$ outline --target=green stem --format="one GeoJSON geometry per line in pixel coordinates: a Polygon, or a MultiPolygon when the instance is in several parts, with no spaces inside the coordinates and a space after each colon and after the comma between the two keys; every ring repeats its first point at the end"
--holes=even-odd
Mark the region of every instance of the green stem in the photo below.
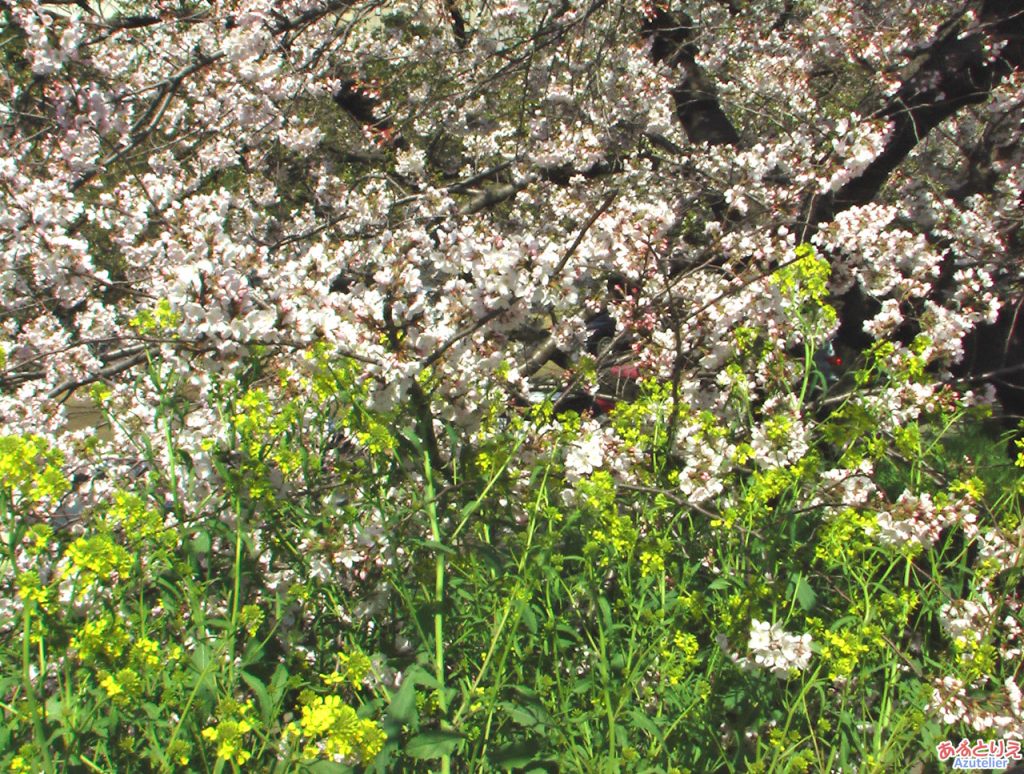
{"type": "Polygon", "coordinates": [[[31,608],[32,602],[26,598],[23,607],[23,628],[22,657],[23,679],[29,713],[31,717],[35,742],[45,761],[45,769],[48,773],[54,770],[43,726],[34,684],[31,678],[31,635],[32,625],[31,608]]]}
{"type": "Polygon", "coordinates": [[[90,771],[103,773],[103,770],[100,766],[83,754],[79,754],[79,758],[86,766],[90,771]]]}
{"type": "Polygon", "coordinates": [[[803,405],[808,389],[813,366],[813,349],[809,343],[805,338],[804,345],[804,373],[798,403],[799,407],[803,405]]]}
{"type": "Polygon", "coordinates": [[[610,659],[607,648],[607,643],[603,623],[599,623],[598,627],[599,637],[599,643],[601,659],[602,691],[608,723],[608,739],[609,765],[614,765],[616,758],[616,750],[615,727],[616,714],[612,701],[609,686],[612,676],[610,666],[610,659]]]}
{"type": "MultiPolygon", "coordinates": [[[[443,633],[443,612],[444,590],[445,556],[443,551],[437,550],[435,560],[435,573],[434,596],[435,609],[434,618],[434,632],[435,646],[434,650],[435,674],[438,686],[438,705],[443,717],[447,712],[447,704],[445,680],[445,659],[443,633]]],[[[440,547],[441,535],[430,454],[424,454],[425,489],[427,498],[426,507],[430,521],[432,541],[440,547]]],[[[446,754],[441,757],[441,774],[451,774],[451,756],[446,754]]],[[[442,721],[442,728],[448,725],[446,721],[442,721]]]]}
{"type": "Polygon", "coordinates": [[[168,415],[164,417],[165,433],[165,441],[167,449],[167,459],[169,483],[176,514],[180,515],[181,511],[179,500],[179,492],[177,474],[177,461],[174,449],[174,443],[171,419],[168,415]]]}
{"type": "Polygon", "coordinates": [[[241,564],[243,525],[243,521],[241,504],[237,499],[235,508],[236,522],[235,546],[233,576],[233,593],[229,639],[230,659],[229,666],[233,680],[234,676],[235,652],[240,606],[241,582],[241,564]]]}

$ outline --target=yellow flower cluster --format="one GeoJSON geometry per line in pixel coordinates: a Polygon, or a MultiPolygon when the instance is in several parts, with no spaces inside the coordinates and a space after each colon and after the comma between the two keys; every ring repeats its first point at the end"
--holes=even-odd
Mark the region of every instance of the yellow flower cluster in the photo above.
{"type": "Polygon", "coordinates": [[[104,672],[100,684],[110,699],[118,706],[129,706],[140,697],[142,690],[142,680],[137,672],[130,668],[125,667],[114,673],[108,673],[104,672]]]}
{"type": "MultiPolygon", "coordinates": [[[[631,553],[637,540],[637,531],[629,517],[616,511],[603,517],[601,526],[593,530],[591,534],[591,540],[585,550],[594,551],[605,548],[605,555],[601,560],[602,565],[608,563],[610,556],[626,557],[631,553]]],[[[648,557],[649,564],[654,557],[648,557]]],[[[649,567],[652,573],[655,568],[649,567]]]]}
{"type": "MultiPolygon", "coordinates": [[[[148,638],[142,637],[135,642],[132,647],[132,657],[133,661],[144,667],[156,667],[163,663],[166,655],[160,655],[160,647],[157,642],[148,638]]],[[[177,645],[172,650],[179,649],[177,645]]]]}
{"type": "Polygon", "coordinates": [[[258,605],[252,604],[247,604],[241,608],[239,615],[239,624],[248,631],[249,636],[254,636],[262,623],[265,617],[263,612],[258,605]]]}
{"type": "Polygon", "coordinates": [[[831,266],[827,261],[816,256],[813,246],[807,243],[803,243],[795,248],[795,260],[774,273],[771,279],[785,296],[821,304],[828,294],[828,284],[831,272],[831,266]]]}
{"type": "Polygon", "coordinates": [[[169,299],[160,299],[153,309],[144,309],[139,312],[129,321],[129,325],[141,334],[145,335],[156,333],[163,330],[172,330],[180,324],[182,317],[180,313],[173,310],[169,299]]]}
{"type": "Polygon", "coordinates": [[[66,554],[71,564],[71,573],[76,575],[82,583],[81,593],[98,581],[113,581],[117,577],[124,578],[129,574],[134,560],[124,547],[117,544],[108,534],[98,534],[88,537],[82,537],[74,541],[68,548],[66,554]]]}
{"type": "Polygon", "coordinates": [[[47,524],[36,524],[29,528],[26,538],[30,541],[27,550],[30,555],[36,556],[45,553],[53,538],[54,534],[53,528],[47,524]]]}
{"type": "Polygon", "coordinates": [[[383,748],[386,736],[378,723],[368,719],[359,718],[355,710],[342,702],[340,696],[333,695],[324,697],[309,697],[302,708],[300,719],[289,724],[285,730],[286,737],[299,741],[302,746],[302,756],[308,760],[324,757],[334,760],[359,761],[365,763],[372,761],[383,748]]]}
{"type": "Polygon", "coordinates": [[[358,650],[350,654],[338,654],[338,667],[332,673],[320,676],[324,679],[326,685],[332,686],[348,682],[354,689],[359,687],[370,672],[372,667],[372,663],[369,657],[358,650]]]}
{"type": "Polygon", "coordinates": [[[215,746],[216,755],[219,759],[232,762],[240,766],[245,764],[253,754],[245,748],[247,741],[244,737],[254,729],[251,715],[252,711],[252,701],[237,708],[237,715],[220,720],[216,725],[205,728],[201,735],[215,746]]]}
{"type": "Polygon", "coordinates": [[[997,649],[991,643],[977,640],[973,637],[960,636],[953,640],[953,650],[956,655],[959,677],[968,683],[984,679],[995,672],[996,666],[999,656],[997,649]]]}
{"type": "Polygon", "coordinates": [[[645,550],[640,552],[641,575],[645,577],[652,576],[659,576],[663,574],[665,569],[664,556],[656,551],[645,550]]]}
{"type": "Polygon", "coordinates": [[[61,469],[64,459],[59,450],[51,449],[45,440],[37,435],[22,436],[0,436],[0,491],[5,490],[24,500],[37,501],[47,498],[55,500],[67,492],[71,486],[61,469]]]}
{"type": "Polygon", "coordinates": [[[815,548],[815,558],[828,564],[840,564],[872,549],[875,544],[869,537],[877,527],[877,518],[872,512],[847,508],[826,522],[821,530],[818,544],[815,548]]]}
{"type": "Polygon", "coordinates": [[[9,761],[8,765],[10,774],[34,774],[37,770],[32,762],[38,758],[38,749],[33,744],[25,744],[20,747],[18,753],[9,761]]]}
{"type": "Polygon", "coordinates": [[[138,545],[145,541],[153,540],[169,548],[174,546],[178,536],[174,530],[165,528],[160,514],[154,509],[147,508],[145,502],[139,495],[123,491],[116,491],[112,502],[108,509],[108,518],[113,526],[120,526],[128,540],[134,545],[138,545]]]}
{"type": "Polygon", "coordinates": [[[28,602],[33,602],[37,604],[46,611],[50,606],[50,597],[52,596],[49,589],[43,585],[37,571],[31,570],[22,573],[17,577],[18,594],[20,598],[28,602]]]}
{"type": "Polygon", "coordinates": [[[636,545],[639,535],[636,528],[628,515],[620,513],[616,501],[616,488],[612,476],[606,471],[596,471],[590,477],[579,482],[578,489],[584,496],[584,506],[594,514],[597,523],[590,533],[590,539],[584,548],[585,553],[600,555],[600,564],[605,565],[614,557],[625,557],[631,555],[636,545]]]}
{"type": "Polygon", "coordinates": [[[852,676],[862,657],[869,653],[870,649],[859,632],[851,630],[831,631],[823,629],[815,634],[821,645],[820,657],[828,666],[829,671],[828,675],[830,680],[846,679],[852,676]]]}
{"type": "Polygon", "coordinates": [[[91,663],[102,657],[110,661],[118,659],[125,649],[129,642],[129,636],[120,622],[110,616],[105,616],[93,620],[87,621],[71,639],[69,646],[77,652],[79,660],[85,663],[91,663]]]}
{"type": "Polygon", "coordinates": [[[672,640],[664,645],[660,653],[662,665],[661,672],[671,686],[678,685],[692,670],[699,660],[699,644],[697,638],[693,634],[677,630],[674,634],[672,640]]]}

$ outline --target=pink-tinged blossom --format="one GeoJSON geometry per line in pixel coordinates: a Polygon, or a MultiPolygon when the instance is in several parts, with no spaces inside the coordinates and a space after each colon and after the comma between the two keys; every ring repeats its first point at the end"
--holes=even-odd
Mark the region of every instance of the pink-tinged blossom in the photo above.
{"type": "Polygon", "coordinates": [[[779,679],[789,677],[791,673],[805,670],[810,663],[812,638],[810,634],[795,635],[785,631],[780,623],[773,624],[755,619],[751,623],[750,635],[747,647],[749,655],[743,662],[747,668],[766,670],[779,679]]]}
{"type": "Polygon", "coordinates": [[[926,492],[916,496],[905,490],[892,506],[877,515],[877,538],[881,543],[895,547],[911,549],[915,547],[929,549],[935,545],[944,529],[959,518],[959,514],[951,507],[940,508],[935,505],[930,495],[926,492]]]}
{"type": "Polygon", "coordinates": [[[820,483],[810,504],[832,506],[839,510],[849,507],[869,507],[879,497],[879,490],[872,477],[874,470],[870,460],[863,460],[853,469],[838,468],[823,472],[820,483]]]}
{"type": "Polygon", "coordinates": [[[566,474],[570,481],[576,481],[589,475],[603,466],[605,461],[605,450],[606,440],[603,431],[594,420],[590,420],[585,423],[585,427],[588,432],[583,433],[581,439],[570,444],[565,459],[566,474]]]}
{"type": "Polygon", "coordinates": [[[977,691],[978,686],[970,686],[956,678],[947,676],[935,681],[931,699],[926,708],[928,712],[936,714],[946,726],[963,723],[980,733],[995,731],[1002,739],[1024,739],[1024,710],[1020,688],[1012,677],[1007,678],[985,698],[979,698],[977,691]]]}
{"type": "Polygon", "coordinates": [[[835,192],[851,180],[860,176],[884,148],[891,127],[887,124],[873,125],[856,114],[852,114],[849,119],[840,119],[835,128],[835,138],[832,142],[833,149],[839,159],[843,160],[842,166],[834,173],[824,186],[824,192],[835,192]]]}
{"type": "Polygon", "coordinates": [[[875,338],[885,338],[897,329],[904,319],[900,309],[900,299],[890,298],[882,302],[880,310],[875,316],[864,323],[863,329],[875,338]]]}

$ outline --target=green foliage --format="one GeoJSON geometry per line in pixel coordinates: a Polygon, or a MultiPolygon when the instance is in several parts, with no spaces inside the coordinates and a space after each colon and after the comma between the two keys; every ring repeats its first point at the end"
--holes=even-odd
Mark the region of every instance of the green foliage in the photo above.
{"type": "MultiPolygon", "coordinates": [[[[174,430],[187,408],[174,380],[153,362],[149,379],[165,391],[158,418],[171,443],[159,454],[140,440],[150,473],[115,481],[73,521],[51,516],[70,487],[61,456],[38,437],[0,437],[0,525],[6,537],[0,564],[12,579],[0,627],[0,766],[10,771],[396,771],[809,771],[906,769],[936,739],[972,735],[967,727],[943,728],[923,712],[936,681],[948,676],[988,689],[1011,675],[996,628],[969,637],[948,635],[940,625],[951,598],[977,599],[1020,578],[1020,567],[977,556],[977,536],[1019,526],[1021,478],[972,411],[939,401],[933,413],[888,430],[878,404],[853,396],[809,429],[807,451],[788,465],[760,462],[747,431],[673,403],[669,385],[645,384],[637,401],[618,405],[604,429],[638,465],[631,480],[601,467],[579,478],[567,475],[566,451],[583,433],[581,418],[531,409],[488,424],[488,441],[461,454],[453,432],[448,464],[438,469],[412,415],[370,411],[355,368],[318,347],[292,401],[274,403],[257,361],[248,377],[219,388],[225,432],[204,442],[205,462],[174,445],[174,430]],[[703,506],[677,496],[681,465],[667,427],[686,421],[703,443],[735,442],[725,493],[703,506]],[[975,521],[955,520],[913,549],[879,540],[881,516],[905,491],[942,509],[972,512],[975,521]],[[809,662],[775,673],[758,666],[750,649],[755,621],[811,636],[809,662]],[[881,488],[872,507],[848,505],[825,483],[824,470],[862,477],[868,468],[881,488]],[[549,428],[526,469],[517,469],[532,422],[549,428]]],[[[863,383],[886,386],[926,378],[898,353],[876,351],[867,359],[863,383]]],[[[768,444],[785,444],[801,417],[778,413],[758,423],[768,444]]],[[[794,296],[815,301],[813,253],[803,255],[792,272],[794,296]]],[[[741,351],[755,346],[756,333],[736,333],[741,351]]]]}

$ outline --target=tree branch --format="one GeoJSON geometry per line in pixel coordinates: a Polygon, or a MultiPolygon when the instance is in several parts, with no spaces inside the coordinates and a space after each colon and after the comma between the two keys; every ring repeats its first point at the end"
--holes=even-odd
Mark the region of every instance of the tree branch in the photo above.
{"type": "Polygon", "coordinates": [[[849,181],[837,191],[818,198],[807,221],[812,229],[818,224],[833,219],[838,212],[873,201],[892,173],[938,124],[952,116],[965,106],[984,102],[1003,78],[1024,63],[1024,0],[987,0],[981,4],[977,27],[965,29],[963,24],[955,24],[920,54],[912,71],[897,92],[873,117],[891,121],[892,130],[881,153],[859,176],[849,181]]]}
{"type": "Polygon", "coordinates": [[[670,15],[665,2],[658,2],[653,15],[646,24],[646,34],[652,38],[651,58],[657,63],[664,63],[683,71],[683,78],[671,93],[679,120],[690,140],[695,143],[707,143],[713,145],[736,145],[739,141],[739,134],[719,104],[713,88],[696,60],[697,48],[694,42],[695,22],[686,14],[680,11],[678,18],[670,15]]]}

